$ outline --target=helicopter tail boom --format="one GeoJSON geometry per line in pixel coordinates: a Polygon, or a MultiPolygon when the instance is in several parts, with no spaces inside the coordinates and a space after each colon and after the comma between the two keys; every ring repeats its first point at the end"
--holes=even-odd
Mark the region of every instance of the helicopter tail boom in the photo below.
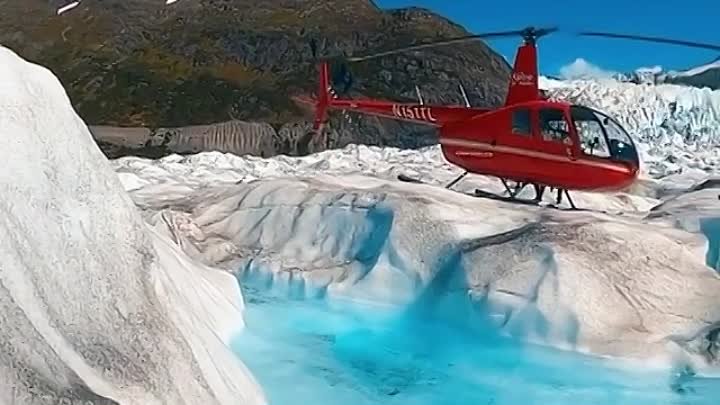
{"type": "Polygon", "coordinates": [[[327,121],[329,110],[336,110],[352,111],[364,114],[434,126],[438,127],[451,122],[467,119],[490,111],[489,109],[471,108],[464,106],[437,106],[420,103],[403,103],[391,101],[370,99],[351,99],[338,97],[330,84],[328,63],[323,61],[320,65],[320,73],[317,98],[311,98],[300,96],[293,97],[297,102],[314,106],[314,130],[319,132],[327,121]]]}

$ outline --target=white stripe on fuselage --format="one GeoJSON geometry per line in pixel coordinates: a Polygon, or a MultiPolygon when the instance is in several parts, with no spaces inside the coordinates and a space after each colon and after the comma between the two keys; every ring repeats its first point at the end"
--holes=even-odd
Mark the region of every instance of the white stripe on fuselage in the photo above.
{"type": "Polygon", "coordinates": [[[477,150],[485,152],[461,152],[463,156],[472,156],[477,153],[477,157],[488,158],[487,152],[505,153],[566,163],[577,164],[607,169],[623,173],[631,173],[628,168],[612,164],[579,158],[574,160],[567,156],[561,156],[545,152],[536,151],[515,147],[496,145],[492,145],[487,143],[455,138],[441,138],[440,143],[447,146],[463,147],[477,150]]]}

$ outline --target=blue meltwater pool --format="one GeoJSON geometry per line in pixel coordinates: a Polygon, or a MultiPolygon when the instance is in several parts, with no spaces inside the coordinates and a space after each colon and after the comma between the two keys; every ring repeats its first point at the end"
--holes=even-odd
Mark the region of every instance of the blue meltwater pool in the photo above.
{"type": "Polygon", "coordinates": [[[246,314],[247,328],[233,341],[233,349],[257,378],[267,395],[271,405],[362,405],[366,404],[431,405],[597,405],[712,405],[716,405],[720,399],[720,381],[687,377],[665,371],[652,371],[614,367],[610,363],[578,354],[529,345],[443,321],[442,317],[387,313],[375,308],[346,307],[323,300],[298,300],[244,281],[243,291],[247,305],[246,314]]]}

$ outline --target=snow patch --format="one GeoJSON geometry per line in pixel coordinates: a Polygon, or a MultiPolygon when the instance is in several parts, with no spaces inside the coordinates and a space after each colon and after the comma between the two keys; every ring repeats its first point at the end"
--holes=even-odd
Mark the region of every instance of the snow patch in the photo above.
{"type": "Polygon", "coordinates": [[[80,1],[75,1],[57,9],[57,15],[60,15],[76,7],[80,4],[80,1]]]}

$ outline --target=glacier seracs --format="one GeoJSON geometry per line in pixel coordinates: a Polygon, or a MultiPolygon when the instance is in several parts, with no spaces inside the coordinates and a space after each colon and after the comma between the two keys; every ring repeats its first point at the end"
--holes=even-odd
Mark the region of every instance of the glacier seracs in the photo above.
{"type": "Polygon", "coordinates": [[[158,228],[152,229],[144,222],[80,117],[76,115],[58,79],[49,70],[25,61],[8,49],[0,46],[0,128],[4,142],[0,154],[4,166],[0,174],[0,308],[0,403],[25,405],[61,404],[265,404],[264,394],[242,363],[232,355],[226,344],[231,335],[242,326],[243,299],[234,277],[192,261],[158,228]]]}

